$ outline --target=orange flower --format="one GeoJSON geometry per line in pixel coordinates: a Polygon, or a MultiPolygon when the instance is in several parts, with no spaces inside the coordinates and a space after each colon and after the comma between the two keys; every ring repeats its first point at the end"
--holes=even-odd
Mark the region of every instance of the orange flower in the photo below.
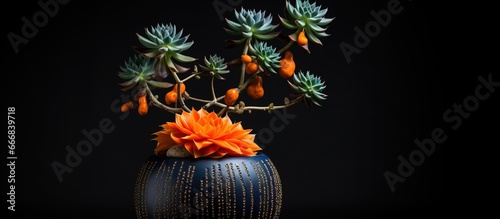
{"type": "Polygon", "coordinates": [[[215,158],[219,158],[225,156],[254,156],[261,148],[254,142],[255,134],[250,134],[251,129],[243,129],[240,122],[233,123],[228,116],[220,117],[214,112],[210,113],[203,109],[197,111],[193,109],[191,112],[184,112],[175,115],[175,122],[168,122],[162,125],[163,129],[154,133],[156,136],[153,140],[157,140],[157,145],[155,149],[155,154],[159,156],[165,156],[167,150],[175,145],[183,146],[186,150],[196,158],[204,157],[215,158]]]}

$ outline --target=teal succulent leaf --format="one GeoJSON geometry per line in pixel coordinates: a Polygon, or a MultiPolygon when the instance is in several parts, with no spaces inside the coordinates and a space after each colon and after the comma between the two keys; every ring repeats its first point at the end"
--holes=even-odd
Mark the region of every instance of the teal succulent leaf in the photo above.
{"type": "Polygon", "coordinates": [[[206,65],[200,65],[200,68],[204,71],[208,72],[215,76],[217,78],[223,80],[224,78],[220,75],[225,74],[226,74],[230,72],[227,68],[228,67],[226,61],[225,63],[225,59],[216,54],[214,55],[210,55],[207,60],[207,57],[204,57],[204,64],[206,65]]]}
{"type": "Polygon", "coordinates": [[[155,49],[147,48],[138,47],[134,46],[133,49],[137,52],[143,56],[147,57],[148,58],[155,58],[159,56],[160,54],[160,52],[159,51],[155,49]]]}
{"type": "Polygon", "coordinates": [[[236,21],[233,21],[226,18],[226,22],[229,28],[224,28],[229,34],[236,35],[241,35],[245,38],[255,38],[261,40],[269,40],[274,38],[280,34],[277,32],[272,32],[280,25],[278,24],[272,25],[272,15],[270,14],[266,15],[266,12],[261,10],[258,11],[254,10],[247,10],[242,7],[240,11],[235,10],[235,15],[236,21]]]}
{"type": "Polygon", "coordinates": [[[292,82],[288,81],[291,88],[297,93],[304,94],[305,98],[311,102],[316,105],[321,106],[318,102],[320,100],[326,100],[327,95],[321,92],[326,88],[324,81],[322,81],[320,77],[312,74],[308,71],[304,74],[301,70],[299,72],[293,75],[292,82]]]}
{"type": "Polygon", "coordinates": [[[275,71],[281,67],[279,64],[281,60],[281,56],[280,55],[273,46],[268,45],[266,42],[263,42],[256,40],[252,46],[250,43],[249,47],[250,53],[258,60],[259,66],[263,68],[261,69],[265,72],[278,73],[275,71]]]}
{"type": "Polygon", "coordinates": [[[121,89],[125,91],[131,89],[139,84],[143,84],[145,82],[149,80],[153,80],[155,73],[155,59],[145,57],[138,55],[134,55],[136,56],[131,57],[126,61],[125,61],[124,65],[120,66],[120,71],[118,72],[118,76],[126,81],[119,84],[124,88],[121,89]]]}
{"type": "Polygon", "coordinates": [[[192,62],[196,60],[195,58],[188,56],[178,53],[174,53],[173,55],[172,53],[172,57],[176,60],[180,62],[184,62],[184,63],[188,62],[192,62]]]}
{"type": "Polygon", "coordinates": [[[135,48],[135,50],[144,56],[154,58],[163,59],[163,61],[157,63],[163,67],[166,72],[157,73],[157,77],[163,78],[167,76],[169,72],[181,73],[186,71],[189,69],[173,63],[172,59],[185,63],[194,61],[198,59],[181,54],[184,51],[188,49],[193,45],[193,41],[188,42],[189,35],[183,36],[183,29],[178,31],[177,26],[170,23],[168,24],[159,24],[155,27],[146,28],[144,36],[137,34],[139,41],[145,48],[135,48]]]}
{"type": "Polygon", "coordinates": [[[295,35],[302,30],[305,30],[307,38],[313,42],[321,45],[323,44],[319,38],[326,37],[330,35],[325,32],[327,29],[326,25],[330,24],[334,18],[325,18],[328,8],[323,8],[315,2],[310,3],[309,0],[295,0],[295,6],[288,1],[286,3],[285,16],[279,18],[283,26],[289,29],[293,29],[298,30],[294,35],[295,35]]]}
{"type": "Polygon", "coordinates": [[[168,24],[159,24],[155,27],[145,28],[146,37],[137,34],[139,40],[142,45],[147,48],[156,49],[166,52],[170,51],[175,52],[181,52],[188,49],[193,45],[194,41],[188,42],[187,41],[190,35],[182,36],[183,30],[177,31],[177,26],[170,23],[168,24]]]}

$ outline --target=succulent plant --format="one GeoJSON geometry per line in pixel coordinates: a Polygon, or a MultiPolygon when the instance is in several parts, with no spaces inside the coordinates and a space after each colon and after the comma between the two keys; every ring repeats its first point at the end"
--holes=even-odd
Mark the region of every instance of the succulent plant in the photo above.
{"type": "Polygon", "coordinates": [[[267,45],[267,43],[256,40],[253,45],[248,46],[251,54],[252,54],[253,58],[258,60],[259,64],[259,68],[263,71],[267,73],[269,72],[273,73],[277,73],[275,69],[279,69],[281,67],[280,65],[281,57],[280,55],[273,46],[267,45]]]}
{"type": "Polygon", "coordinates": [[[118,74],[119,77],[127,81],[119,84],[123,87],[122,90],[125,91],[129,90],[139,85],[146,83],[156,87],[166,88],[172,86],[172,84],[165,82],[156,81],[154,78],[155,72],[155,68],[154,68],[156,60],[145,57],[138,55],[129,58],[120,68],[121,71],[118,74]]]}
{"type": "Polygon", "coordinates": [[[119,66],[121,71],[118,74],[119,77],[128,81],[126,81],[120,84],[123,88],[121,89],[125,91],[134,87],[138,84],[144,83],[144,82],[153,78],[155,72],[154,69],[154,60],[139,56],[140,55],[136,55],[131,57],[125,62],[123,66],[119,66]]]}
{"type": "Polygon", "coordinates": [[[287,81],[293,90],[305,96],[306,100],[309,100],[316,105],[321,106],[318,102],[318,100],[326,100],[327,95],[321,92],[326,86],[319,76],[315,76],[308,71],[304,74],[301,70],[299,72],[293,75],[293,82],[287,81]]]}
{"type": "Polygon", "coordinates": [[[162,60],[157,67],[157,73],[160,78],[164,78],[168,75],[168,71],[176,72],[184,72],[189,69],[173,63],[172,58],[180,62],[191,62],[197,60],[194,58],[180,53],[188,49],[193,45],[194,41],[187,42],[189,35],[182,36],[183,30],[177,31],[176,25],[170,24],[159,24],[155,27],[147,28],[145,30],[145,37],[138,34],[137,35],[140,42],[145,48],[134,48],[144,56],[152,58],[154,57],[162,60]]]}
{"type": "Polygon", "coordinates": [[[313,42],[322,45],[322,43],[319,37],[325,37],[330,35],[325,32],[327,28],[323,26],[328,25],[334,18],[324,18],[328,10],[327,8],[322,9],[321,5],[317,5],[316,2],[311,3],[307,0],[296,0],[294,7],[288,0],[286,3],[285,17],[279,16],[281,22],[286,28],[291,29],[296,29],[297,31],[293,34],[290,35],[291,40],[296,40],[297,35],[300,31],[304,30],[308,38],[313,42]]]}
{"type": "Polygon", "coordinates": [[[215,76],[217,78],[223,80],[224,78],[220,75],[229,73],[229,70],[227,70],[227,65],[225,62],[224,58],[221,57],[216,54],[214,55],[210,55],[208,59],[205,56],[204,59],[205,66],[201,65],[200,64],[200,68],[204,71],[209,72],[215,76]]]}
{"type": "Polygon", "coordinates": [[[279,34],[272,31],[277,28],[280,24],[272,25],[272,15],[270,14],[266,16],[266,12],[261,10],[260,11],[252,10],[247,10],[242,7],[240,11],[234,10],[235,12],[236,22],[230,20],[226,18],[226,21],[230,29],[224,28],[228,33],[235,35],[243,35],[244,38],[255,38],[261,40],[269,40],[275,38],[279,34]]]}
{"type": "MultiPolygon", "coordinates": [[[[309,106],[313,104],[320,106],[319,101],[326,100],[327,96],[323,91],[326,86],[320,77],[304,71],[296,72],[295,63],[290,47],[297,44],[309,52],[308,43],[312,42],[321,45],[319,38],[330,36],[326,32],[327,26],[335,18],[325,18],[328,9],[310,0],[285,0],[284,14],[279,16],[280,22],[273,24],[273,15],[263,10],[234,9],[234,19],[225,19],[227,26],[223,29],[230,34],[237,35],[236,39],[225,41],[231,43],[225,47],[232,47],[244,43],[243,50],[226,62],[224,58],[216,54],[208,55],[201,60],[185,55],[185,51],[191,48],[195,42],[189,39],[190,34],[183,34],[184,30],[171,23],[164,24],[160,23],[145,28],[144,34],[137,33],[139,45],[133,47],[138,54],[128,59],[122,67],[118,75],[125,81],[120,83],[123,91],[134,89],[135,97],[131,100],[122,104],[122,112],[126,112],[135,106],[136,102],[147,102],[147,106],[154,106],[173,113],[192,112],[184,100],[192,100],[196,102],[204,103],[203,108],[216,107],[222,107],[217,116],[232,113],[240,114],[246,111],[261,110],[270,112],[275,109],[285,108],[303,101],[309,106]],[[262,98],[264,94],[262,74],[269,77],[273,74],[278,74],[287,81],[293,92],[294,99],[290,100],[286,97],[284,105],[276,106],[272,103],[267,106],[246,106],[243,101],[236,102],[241,91],[245,90],[250,98],[256,100],[262,98]],[[199,79],[205,75],[210,75],[211,99],[204,99],[192,96],[195,92],[184,93],[186,88],[185,82],[193,78],[199,79]],[[230,86],[224,95],[220,96],[215,91],[215,79],[224,80],[225,74],[229,73],[231,67],[240,67],[239,82],[237,86],[230,86]],[[168,88],[174,86],[165,95],[165,101],[158,101],[158,96],[153,92],[153,88],[168,88]],[[281,40],[286,41],[284,46],[278,50],[269,41],[279,36],[281,40]],[[193,71],[188,76],[179,74],[190,69],[177,64],[186,63],[200,61],[192,65],[193,71]],[[285,30],[292,29],[294,33],[287,36],[282,34],[277,28],[283,24],[285,30]],[[168,83],[165,78],[171,74],[175,82],[168,83]],[[220,103],[224,99],[224,104],[220,103]]],[[[141,110],[139,105],[138,112],[141,116],[147,114],[147,107],[141,110]]]]}

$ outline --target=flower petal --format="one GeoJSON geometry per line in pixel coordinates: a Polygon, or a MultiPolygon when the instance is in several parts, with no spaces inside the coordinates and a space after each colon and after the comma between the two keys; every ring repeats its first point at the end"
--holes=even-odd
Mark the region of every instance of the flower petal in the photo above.
{"type": "Polygon", "coordinates": [[[208,156],[212,154],[218,150],[220,148],[216,145],[211,145],[213,146],[203,148],[199,150],[194,147],[193,146],[194,152],[194,154],[193,154],[195,158],[204,157],[208,156]]]}
{"type": "Polygon", "coordinates": [[[188,152],[192,154],[195,158],[205,157],[216,158],[226,156],[254,156],[261,148],[254,142],[255,134],[250,134],[251,129],[243,129],[241,122],[233,123],[228,116],[220,117],[214,112],[208,112],[203,109],[198,110],[192,109],[192,112],[184,112],[175,116],[175,122],[167,122],[161,126],[163,129],[153,133],[156,137],[152,139],[158,142],[155,150],[155,154],[160,155],[165,154],[168,149],[174,145],[180,145],[185,147],[188,152]]]}
{"type": "Polygon", "coordinates": [[[228,141],[212,139],[210,139],[210,141],[222,148],[229,150],[234,152],[241,153],[240,149],[239,148],[236,144],[232,143],[231,143],[228,141]]]}
{"type": "Polygon", "coordinates": [[[208,147],[214,144],[210,141],[204,140],[202,141],[193,141],[197,149],[200,150],[203,148],[208,147]]]}

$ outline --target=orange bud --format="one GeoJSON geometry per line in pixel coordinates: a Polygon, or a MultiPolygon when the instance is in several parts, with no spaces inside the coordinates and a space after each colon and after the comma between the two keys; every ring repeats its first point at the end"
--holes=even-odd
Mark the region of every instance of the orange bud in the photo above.
{"type": "MultiPolygon", "coordinates": [[[[180,93],[183,94],[184,94],[184,93],[186,89],[186,87],[184,83],[179,83],[181,84],[180,87],[180,93]]],[[[178,83],[176,83],[173,87],[172,91],[177,92],[178,88],[178,83]]]]}
{"type": "Polygon", "coordinates": [[[146,115],[148,112],[148,107],[149,107],[147,103],[140,103],[138,109],[138,114],[142,116],[146,115]]]}
{"type": "Polygon", "coordinates": [[[302,46],[306,45],[308,42],[308,40],[306,36],[305,37],[305,33],[303,29],[299,34],[297,39],[297,43],[302,46]]]}
{"type": "Polygon", "coordinates": [[[147,103],[146,100],[146,95],[141,95],[143,96],[140,96],[138,100],[139,104],[146,103],[147,103]]]}
{"type": "Polygon", "coordinates": [[[294,73],[295,69],[295,63],[293,59],[293,55],[290,51],[286,51],[285,53],[285,57],[280,61],[280,65],[281,67],[279,70],[279,72],[280,76],[286,79],[291,77],[294,73]]]}
{"type": "Polygon", "coordinates": [[[133,109],[133,103],[132,101],[128,101],[130,102],[123,103],[121,107],[121,112],[126,112],[130,110],[132,107],[133,109]]]}
{"type": "Polygon", "coordinates": [[[258,70],[258,64],[254,62],[250,62],[252,63],[248,63],[245,69],[246,73],[249,74],[253,74],[257,72],[258,70]]]}
{"type": "Polygon", "coordinates": [[[239,93],[237,88],[227,89],[224,99],[226,105],[230,106],[234,104],[238,98],[239,97],[239,93]]]}
{"type": "Polygon", "coordinates": [[[246,89],[247,91],[247,95],[251,98],[256,100],[262,98],[264,94],[264,90],[262,86],[262,79],[260,76],[256,76],[247,87],[246,89]]]}
{"type": "Polygon", "coordinates": [[[241,61],[246,64],[250,63],[251,61],[252,63],[252,57],[248,55],[244,54],[241,56],[241,61]]]}
{"type": "Polygon", "coordinates": [[[173,90],[169,92],[165,95],[165,102],[168,104],[172,104],[176,102],[177,100],[177,96],[178,96],[176,92],[173,90]]]}

